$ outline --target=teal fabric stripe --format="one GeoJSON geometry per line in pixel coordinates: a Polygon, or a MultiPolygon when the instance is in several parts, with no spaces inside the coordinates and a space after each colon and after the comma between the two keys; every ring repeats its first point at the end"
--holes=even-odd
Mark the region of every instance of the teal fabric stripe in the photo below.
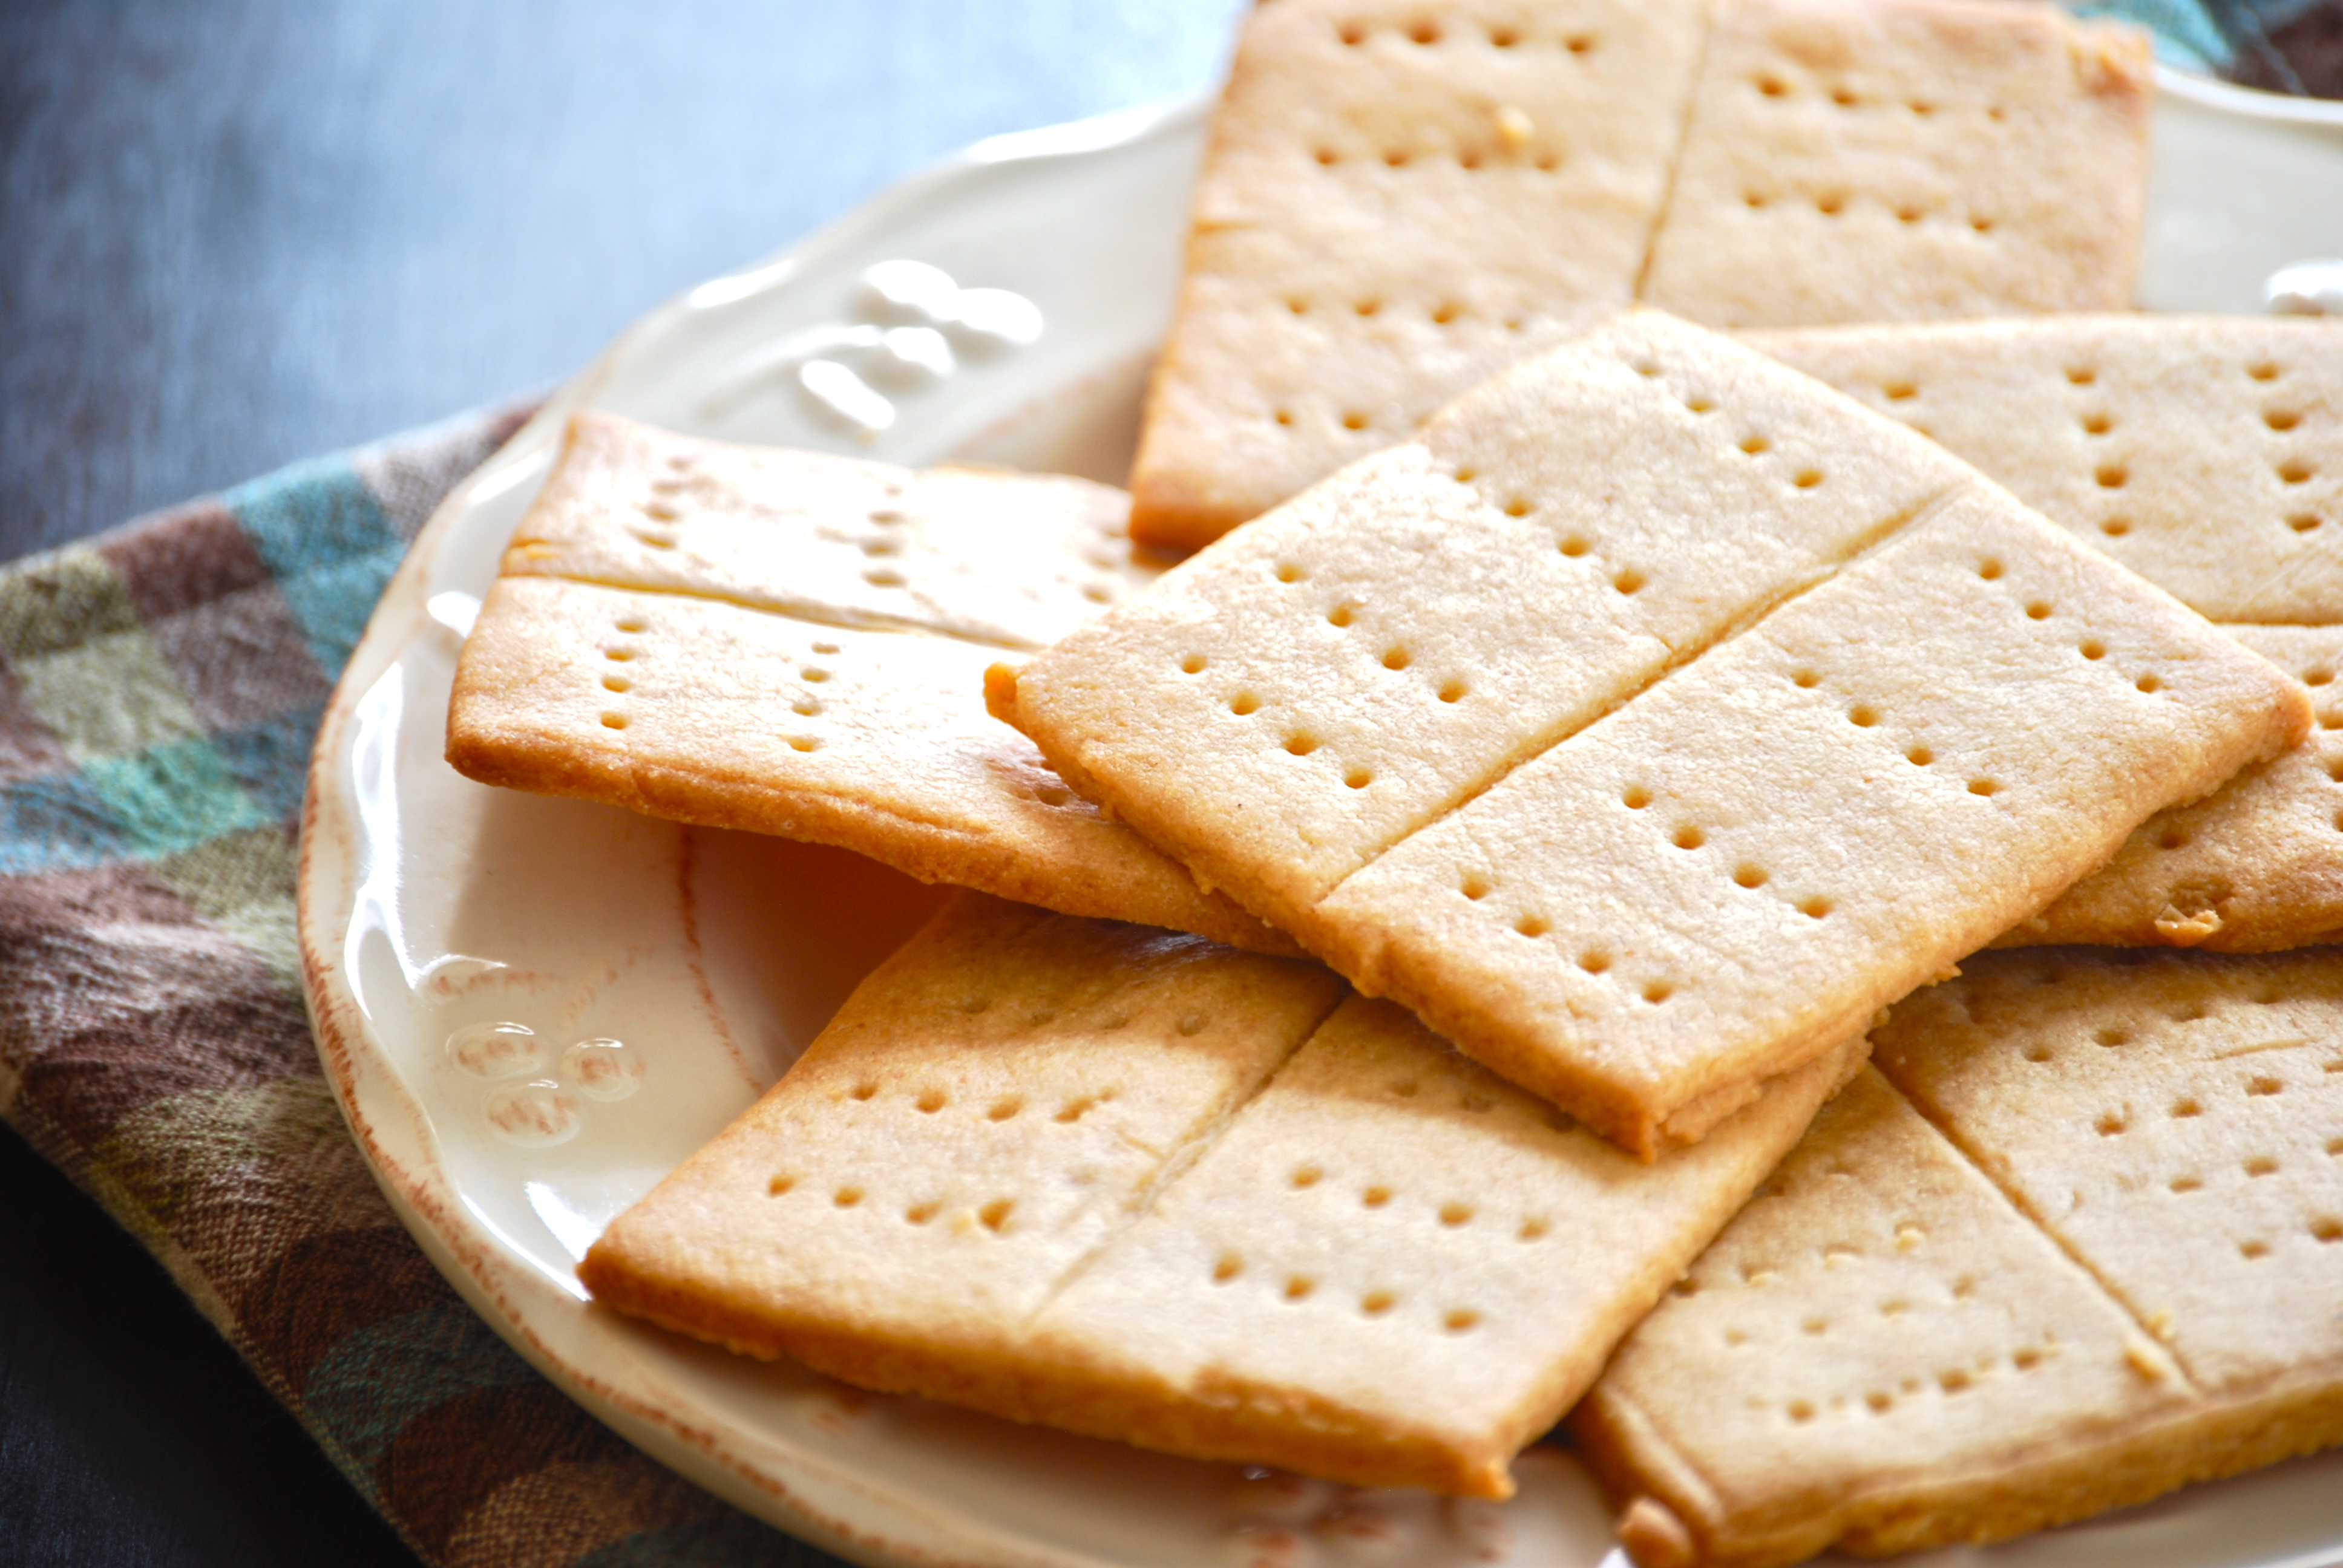
{"type": "Polygon", "coordinates": [[[345,458],[330,457],[300,462],[226,492],[221,498],[255,542],[271,575],[281,581],[347,559],[399,544],[378,503],[345,458]]]}
{"type": "Polygon", "coordinates": [[[2153,34],[2157,56],[2170,65],[2204,73],[2215,73],[2229,64],[2233,54],[2227,37],[2200,0],[2107,0],[2077,7],[2077,15],[2127,21],[2148,29],[2153,34]]]}
{"type": "Polygon", "coordinates": [[[396,542],[380,549],[311,569],[300,577],[278,578],[277,586],[308,637],[312,653],[329,679],[338,678],[365,628],[376,603],[387,587],[406,549],[396,542]]]}
{"type": "Polygon", "coordinates": [[[128,852],[148,858],[184,851],[216,836],[262,825],[270,819],[239,786],[217,748],[209,739],[195,739],[152,747],[129,758],[96,758],[84,765],[83,779],[121,824],[128,852]]]}
{"type": "Polygon", "coordinates": [[[347,1335],[317,1364],[301,1396],[306,1413],[365,1472],[371,1473],[406,1424],[452,1399],[478,1390],[536,1384],[538,1376],[461,1302],[452,1300],[427,1309],[388,1319],[347,1335]]]}
{"type": "Polygon", "coordinates": [[[304,705],[256,725],[215,736],[215,742],[232,773],[266,819],[281,821],[298,813],[304,798],[307,760],[323,715],[320,705],[304,705]]]}
{"type": "Polygon", "coordinates": [[[121,859],[130,851],[125,827],[103,797],[78,775],[16,781],[0,788],[0,876],[23,876],[95,868],[121,859]]]}
{"type": "Polygon", "coordinates": [[[313,652],[329,678],[337,677],[404,548],[378,502],[345,458],[328,457],[299,463],[227,492],[222,500],[249,535],[311,641],[313,652]]]}

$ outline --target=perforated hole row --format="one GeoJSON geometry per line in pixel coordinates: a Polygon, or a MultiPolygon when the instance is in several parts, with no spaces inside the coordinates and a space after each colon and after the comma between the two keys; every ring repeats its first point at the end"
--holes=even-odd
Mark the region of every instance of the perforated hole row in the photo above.
{"type": "MultiPolygon", "coordinates": [[[[1054,1122],[1070,1125],[1080,1122],[1090,1112],[1116,1100],[1119,1091],[1111,1087],[1065,1098],[1052,1106],[1037,1107],[1054,1122]]],[[[997,1124],[1018,1119],[1031,1108],[1023,1095],[1010,1094],[964,1105],[961,1110],[997,1124]]],[[[947,1089],[930,1085],[902,1091],[910,1097],[915,1112],[931,1117],[950,1109],[954,1103],[947,1089]]],[[[882,1087],[876,1080],[863,1079],[846,1091],[848,1099],[866,1104],[879,1098],[882,1087]]],[[[973,1015],[987,1011],[991,1004],[989,998],[970,997],[958,1004],[959,1010],[973,1015]]],[[[1178,1030],[1188,1037],[1201,1031],[1207,1020],[1200,1014],[1181,1020],[1178,1030]]],[[[1043,1013],[1028,1020],[1028,1025],[1037,1028],[1051,1021],[1051,1015],[1043,1013]]]]}
{"type": "MultiPolygon", "coordinates": [[[[613,623],[618,638],[605,645],[602,651],[605,662],[611,666],[599,678],[600,689],[615,696],[623,696],[631,690],[635,680],[626,668],[643,656],[640,648],[630,639],[648,629],[647,620],[630,613],[613,623]]],[[[606,709],[599,716],[600,726],[612,730],[625,730],[629,723],[628,715],[619,708],[606,709]]]]}
{"type": "MultiPolygon", "coordinates": [[[[1733,447],[1745,457],[1758,457],[1775,450],[1772,438],[1761,431],[1747,430],[1733,440],[1733,447]]],[[[1795,465],[1788,476],[1790,486],[1798,490],[1811,490],[1824,483],[1826,475],[1820,467],[1808,464],[1795,465]]],[[[1719,407],[1715,397],[1694,389],[1682,394],[1679,401],[1687,411],[1698,417],[1715,413],[1719,407]]],[[[1647,378],[1659,378],[1663,373],[1663,366],[1649,358],[1635,362],[1632,368],[1647,378]]],[[[1564,554],[1574,554],[1569,540],[1564,540],[1564,554]]]]}
{"type": "MultiPolygon", "coordinates": [[[[1939,222],[1959,225],[1978,235],[1989,234],[1997,226],[1995,219],[1984,214],[1956,212],[1948,208],[1933,209],[1919,204],[1906,202],[1886,206],[1900,223],[1908,226],[1939,222]]],[[[1812,199],[1813,209],[1826,216],[1836,217],[1846,214],[1856,200],[1849,192],[1831,191],[1812,199]]],[[[1785,199],[1774,194],[1751,187],[1744,192],[1745,206],[1754,211],[1779,205],[1785,199]]]]}
{"type": "MultiPolygon", "coordinates": [[[[1017,1202],[1012,1197],[995,1197],[969,1211],[977,1223],[997,1236],[1008,1232],[1017,1202]]],[[[863,1210],[870,1194],[865,1187],[849,1181],[830,1190],[826,1196],[830,1207],[843,1211],[863,1210]]],[[[940,1200],[920,1200],[908,1204],[900,1212],[901,1222],[924,1227],[944,1211],[940,1200]]],[[[784,1172],[772,1175],[765,1185],[768,1197],[782,1198],[806,1185],[796,1173],[784,1172]]]]}
{"type": "MultiPolygon", "coordinates": [[[[1263,1276],[1282,1303],[1298,1304],[1318,1297],[1322,1282],[1315,1275],[1301,1272],[1276,1273],[1272,1271],[1263,1276]]],[[[1220,1252],[1208,1276],[1212,1285],[1228,1287],[1253,1271],[1245,1256],[1232,1249],[1220,1252]]],[[[1363,1317],[1382,1318],[1402,1306],[1404,1298],[1398,1292],[1386,1288],[1372,1288],[1358,1295],[1354,1308],[1363,1317]]],[[[1429,1308],[1445,1332],[1459,1334],[1469,1332],[1481,1322],[1483,1314],[1473,1308],[1435,1303],[1429,1308]]]]}
{"type": "MultiPolygon", "coordinates": [[[[1813,94],[1825,97],[1837,107],[1849,110],[1865,108],[1906,114],[1916,118],[1932,117],[1944,107],[1929,98],[1879,95],[1865,97],[1842,84],[1810,90],[1813,94]]],[[[1750,84],[1761,96],[1783,101],[1805,95],[1805,90],[1778,74],[1767,72],[1751,77],[1750,84]]],[[[1988,120],[1997,123],[2006,120],[2006,109],[1997,105],[1985,106],[1982,112],[1988,120]]]]}
{"type": "MultiPolygon", "coordinates": [[[[2086,630],[2077,638],[2076,649],[2087,661],[2098,662],[2105,660],[2109,648],[2105,639],[2086,630]]],[[[2023,600],[2023,613],[2029,621],[2047,622],[2058,614],[2056,605],[2047,599],[2034,598],[2023,600]]],[[[2138,693],[2153,695],[2166,688],[2162,675],[2151,669],[2128,675],[2130,683],[2138,693]]],[[[2003,580],[2006,573],[2004,564],[1995,558],[1981,558],[1976,569],[1980,578],[1988,582],[2003,580]]],[[[1973,782],[1973,793],[1992,794],[1996,789],[1979,789],[1973,782]]],[[[2115,482],[2119,485],[2125,477],[2119,470],[2114,472],[2115,482]]],[[[2101,483],[2107,483],[2109,470],[2102,470],[2101,483]]]]}
{"type": "Polygon", "coordinates": [[[1361,47],[1379,35],[1421,47],[1485,45],[1489,48],[1506,50],[1527,47],[1553,46],[1580,57],[1593,53],[1600,44],[1599,35],[1584,30],[1551,35],[1533,35],[1515,25],[1495,24],[1483,29],[1422,18],[1400,26],[1379,28],[1363,21],[1352,20],[1338,24],[1335,33],[1341,43],[1349,47],[1361,47]]]}
{"type": "MultiPolygon", "coordinates": [[[[1417,665],[1414,651],[1405,640],[1394,639],[1383,644],[1375,655],[1376,663],[1385,671],[1403,674],[1417,665]]],[[[1286,753],[1298,758],[1310,756],[1322,749],[1321,738],[1307,726],[1297,726],[1284,732],[1280,742],[1286,753]]],[[[1433,693],[1441,703],[1453,705],[1469,695],[1470,684],[1458,675],[1435,676],[1431,682],[1433,693]]],[[[1263,700],[1258,692],[1242,687],[1225,697],[1226,710],[1236,718],[1248,718],[1262,709],[1263,700]]],[[[1326,624],[1341,631],[1355,626],[1362,605],[1353,598],[1338,599],[1325,614],[1326,624]]],[[[1346,787],[1361,790],[1373,783],[1375,776],[1371,766],[1352,761],[1341,766],[1341,776],[1346,787]]],[[[1272,563],[1270,572],[1278,582],[1291,587],[1307,582],[1310,573],[1300,564],[1290,560],[1272,563]]],[[[1180,658],[1175,664],[1182,675],[1197,676],[1210,669],[1209,657],[1193,651],[1180,658]]]]}
{"type": "MultiPolygon", "coordinates": [[[[1533,130],[1519,137],[1505,134],[1509,127],[1501,120],[1499,136],[1492,143],[1440,148],[1393,147],[1355,156],[1396,170],[1417,165],[1451,161],[1467,172],[1489,167],[1530,167],[1544,173],[1560,169],[1567,160],[1560,150],[1547,146],[1530,152],[1524,145],[1533,130]]],[[[1321,146],[1312,153],[1319,166],[1331,168],[1353,160],[1332,146],[1321,146]]],[[[1374,312],[1362,309],[1358,314],[1370,315],[1374,312]]]]}

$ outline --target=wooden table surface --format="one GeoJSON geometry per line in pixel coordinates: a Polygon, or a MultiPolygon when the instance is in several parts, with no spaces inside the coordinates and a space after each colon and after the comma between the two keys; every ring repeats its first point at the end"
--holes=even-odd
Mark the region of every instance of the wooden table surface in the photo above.
{"type": "MultiPolygon", "coordinates": [[[[1218,76],[1242,0],[0,0],[0,562],[297,459],[558,382],[632,318],[673,292],[793,239],[968,141],[1202,90],[1218,76]]],[[[413,1560],[137,1246],[11,1132],[0,1129],[0,1564],[409,1563],[413,1560]]]]}

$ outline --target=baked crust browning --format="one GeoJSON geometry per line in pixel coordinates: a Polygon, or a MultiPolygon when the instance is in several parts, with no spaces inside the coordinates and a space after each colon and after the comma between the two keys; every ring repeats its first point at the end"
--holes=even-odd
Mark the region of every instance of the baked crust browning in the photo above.
{"type": "Polygon", "coordinates": [[[671,820],[767,833],[853,849],[923,881],[962,885],[1061,910],[1195,931],[1260,951],[1296,952],[1294,943],[1226,900],[1202,894],[1184,869],[1073,792],[1024,739],[980,711],[983,670],[1000,650],[946,638],[821,626],[717,601],[527,577],[500,578],[486,600],[458,669],[449,712],[447,759],[458,771],[482,783],[602,802],[671,820]]]}
{"type": "Polygon", "coordinates": [[[2299,746],[2262,767],[2248,769],[2205,800],[2159,813],[2134,831],[2106,866],[1995,943],[1998,946],[2070,944],[2191,947],[2223,952],[2274,951],[2335,941],[2343,935],[2343,717],[2328,689],[2343,662],[2343,628],[2228,626],[2226,632],[2300,681],[2318,711],[2316,727],[2299,746]]]}
{"type": "Polygon", "coordinates": [[[1292,954],[1296,944],[1227,900],[1201,892],[1186,871],[1072,792],[1024,739],[982,714],[983,669],[1005,652],[1044,644],[1156,574],[1131,558],[1120,492],[1076,479],[967,470],[914,471],[830,456],[693,440],[602,414],[575,417],[560,459],[518,530],[461,654],[451,696],[446,756],[458,770],[483,783],[600,801],[678,821],[770,833],[850,849],[924,881],[957,883],[1064,911],[1192,930],[1251,949],[1292,954]]]}

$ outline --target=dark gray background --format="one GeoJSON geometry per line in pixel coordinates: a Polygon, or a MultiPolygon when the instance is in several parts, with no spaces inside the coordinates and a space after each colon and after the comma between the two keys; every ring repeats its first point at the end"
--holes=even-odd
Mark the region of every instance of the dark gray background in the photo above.
{"type": "MultiPolygon", "coordinates": [[[[329,449],[558,381],[633,317],[678,289],[782,245],[967,141],[1201,90],[1218,77],[1241,0],[0,0],[0,562],[329,449]]],[[[10,1132],[0,1131],[0,1564],[411,1563],[401,1548],[134,1243],[10,1132]]]]}

